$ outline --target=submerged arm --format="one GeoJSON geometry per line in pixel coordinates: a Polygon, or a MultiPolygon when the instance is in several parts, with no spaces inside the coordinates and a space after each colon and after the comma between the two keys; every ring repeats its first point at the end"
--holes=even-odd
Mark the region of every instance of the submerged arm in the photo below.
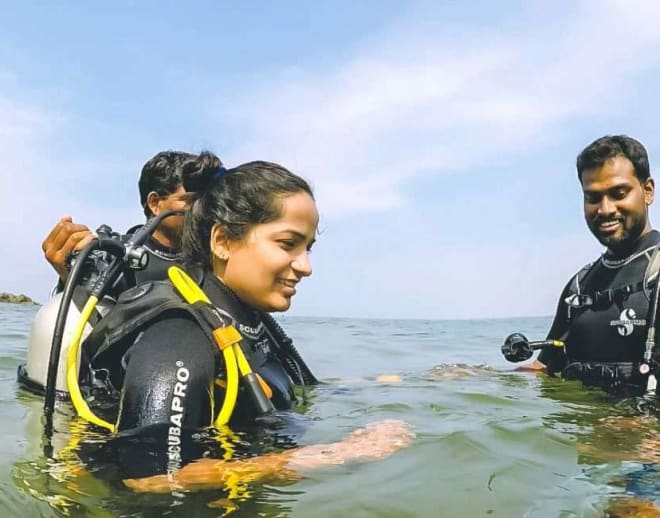
{"type": "Polygon", "coordinates": [[[267,454],[247,459],[232,461],[213,459],[201,459],[187,465],[171,476],[161,475],[137,479],[128,479],[123,482],[130,488],[138,492],[148,492],[165,493],[177,490],[193,491],[222,488],[231,480],[237,477],[244,483],[266,480],[292,480],[311,470],[352,462],[360,462],[382,459],[409,445],[414,436],[406,422],[395,420],[385,420],[368,425],[351,433],[346,439],[334,443],[305,446],[282,452],[267,454]]]}

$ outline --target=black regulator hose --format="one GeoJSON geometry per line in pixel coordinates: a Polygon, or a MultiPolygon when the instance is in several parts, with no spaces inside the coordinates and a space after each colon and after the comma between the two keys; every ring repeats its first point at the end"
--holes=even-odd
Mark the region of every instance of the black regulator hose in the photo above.
{"type": "Polygon", "coordinates": [[[99,240],[95,239],[78,253],[76,260],[70,272],[64,287],[62,298],[57,314],[53,337],[50,352],[45,391],[44,406],[44,413],[49,420],[54,410],[55,397],[56,393],[55,387],[61,349],[66,320],[75,289],[87,258],[93,251],[98,249],[99,245],[99,240]]]}
{"type": "Polygon", "coordinates": [[[53,414],[56,395],[56,381],[63,338],[67,318],[72,299],[87,258],[94,250],[104,250],[116,256],[123,256],[125,251],[124,247],[118,240],[104,238],[102,239],[95,239],[83,249],[79,253],[66,281],[55,324],[48,365],[44,404],[44,413],[48,418],[53,414]]]}
{"type": "Polygon", "coordinates": [[[126,243],[126,246],[139,246],[145,243],[146,241],[156,229],[163,220],[173,215],[180,215],[184,214],[184,210],[168,210],[162,212],[158,215],[150,219],[134,233],[129,238],[126,243]]]}
{"type": "Polygon", "coordinates": [[[262,313],[262,319],[268,332],[278,348],[283,353],[280,358],[283,362],[288,373],[293,378],[298,378],[300,383],[303,387],[306,385],[317,385],[319,382],[304,361],[294,345],[292,340],[273,317],[268,313],[262,313]]]}

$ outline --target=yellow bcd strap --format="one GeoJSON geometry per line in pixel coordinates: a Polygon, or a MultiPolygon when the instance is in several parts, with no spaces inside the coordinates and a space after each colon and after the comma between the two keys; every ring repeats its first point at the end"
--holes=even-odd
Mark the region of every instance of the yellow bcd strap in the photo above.
{"type": "MultiPolygon", "coordinates": [[[[242,352],[239,345],[242,337],[238,331],[232,326],[226,326],[213,329],[213,335],[217,345],[222,352],[227,373],[227,381],[224,401],[220,411],[214,422],[214,427],[219,429],[228,423],[234,410],[238,394],[239,374],[239,362],[236,357],[236,350],[242,352]]],[[[168,270],[168,277],[187,303],[205,302],[210,304],[208,297],[192,278],[182,269],[176,266],[171,266],[168,270]]]]}

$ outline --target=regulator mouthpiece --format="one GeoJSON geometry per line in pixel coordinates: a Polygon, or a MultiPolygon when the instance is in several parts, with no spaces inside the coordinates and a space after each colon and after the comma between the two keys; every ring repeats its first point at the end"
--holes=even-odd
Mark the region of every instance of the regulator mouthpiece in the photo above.
{"type": "Polygon", "coordinates": [[[529,359],[533,355],[533,351],[527,338],[522,333],[513,333],[506,338],[504,343],[501,348],[502,353],[507,361],[514,363],[521,362],[529,359]]]}

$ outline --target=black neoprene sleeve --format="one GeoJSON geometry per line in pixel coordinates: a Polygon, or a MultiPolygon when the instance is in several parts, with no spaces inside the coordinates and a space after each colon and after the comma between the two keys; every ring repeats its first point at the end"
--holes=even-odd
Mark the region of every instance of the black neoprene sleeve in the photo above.
{"type": "Polygon", "coordinates": [[[181,316],[158,321],[145,330],[142,335],[126,355],[126,371],[118,424],[118,430],[135,429],[154,424],[166,424],[180,428],[199,428],[209,426],[212,422],[212,396],[216,365],[216,356],[211,343],[197,323],[189,317],[181,316]]]}
{"type": "MultiPolygon", "coordinates": [[[[570,280],[562,292],[558,302],[556,312],[550,329],[546,339],[558,340],[563,339],[569,325],[568,316],[568,309],[564,299],[568,296],[570,280]]],[[[547,366],[549,374],[560,371],[565,365],[565,355],[562,349],[555,347],[542,349],[537,360],[547,366]]]]}

